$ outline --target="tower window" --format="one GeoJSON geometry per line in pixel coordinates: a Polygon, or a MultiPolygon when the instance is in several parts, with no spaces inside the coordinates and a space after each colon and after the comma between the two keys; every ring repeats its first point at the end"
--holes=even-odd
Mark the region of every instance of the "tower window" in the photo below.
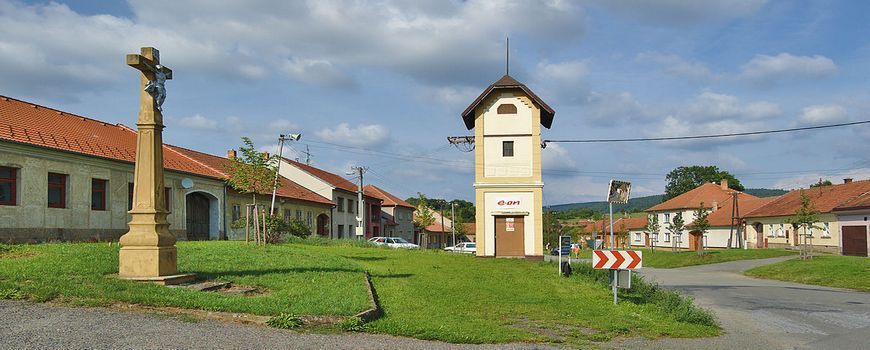
{"type": "Polygon", "coordinates": [[[514,155],[514,141],[503,141],[502,146],[503,144],[503,156],[506,157],[513,157],[514,155]]]}
{"type": "Polygon", "coordinates": [[[513,104],[502,104],[498,106],[497,110],[497,114],[517,114],[517,107],[513,104]]]}

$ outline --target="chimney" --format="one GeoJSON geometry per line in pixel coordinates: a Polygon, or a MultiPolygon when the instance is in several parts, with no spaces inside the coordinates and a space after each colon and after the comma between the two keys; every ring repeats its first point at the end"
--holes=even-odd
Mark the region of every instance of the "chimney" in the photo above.
{"type": "Polygon", "coordinates": [[[263,159],[264,159],[268,160],[270,156],[269,152],[264,152],[262,153],[263,159]]]}
{"type": "Polygon", "coordinates": [[[228,159],[232,159],[236,158],[236,151],[232,149],[231,149],[227,151],[227,157],[228,159]]]}
{"type": "Polygon", "coordinates": [[[853,178],[844,178],[843,181],[844,184],[847,184],[852,182],[853,180],[853,178]]]}
{"type": "Polygon", "coordinates": [[[720,182],[721,189],[724,190],[728,190],[728,180],[726,179],[722,179],[720,182]]]}
{"type": "Polygon", "coordinates": [[[712,203],[712,210],[713,212],[717,211],[718,207],[718,202],[715,200],[713,200],[712,203]]]}

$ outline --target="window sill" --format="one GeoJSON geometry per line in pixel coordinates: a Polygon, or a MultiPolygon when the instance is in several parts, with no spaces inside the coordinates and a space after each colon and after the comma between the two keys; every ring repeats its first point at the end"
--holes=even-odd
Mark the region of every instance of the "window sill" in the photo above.
{"type": "Polygon", "coordinates": [[[821,236],[820,239],[832,239],[832,236],[821,236]]]}

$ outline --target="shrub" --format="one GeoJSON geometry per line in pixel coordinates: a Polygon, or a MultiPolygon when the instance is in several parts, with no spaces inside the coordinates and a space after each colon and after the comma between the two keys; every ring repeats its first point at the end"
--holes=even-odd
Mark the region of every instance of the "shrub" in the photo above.
{"type": "Polygon", "coordinates": [[[26,298],[26,295],[22,292],[16,289],[0,289],[0,300],[7,299],[18,300],[22,300],[26,298]]]}
{"type": "Polygon", "coordinates": [[[285,313],[282,313],[273,317],[265,323],[270,326],[275,328],[286,329],[290,329],[297,328],[302,326],[303,322],[300,318],[294,315],[285,313]]]}

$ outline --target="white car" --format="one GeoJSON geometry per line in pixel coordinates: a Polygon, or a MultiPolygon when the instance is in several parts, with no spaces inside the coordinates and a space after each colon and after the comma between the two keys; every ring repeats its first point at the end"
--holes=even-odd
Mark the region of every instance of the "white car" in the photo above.
{"type": "Polygon", "coordinates": [[[476,243],[472,242],[462,242],[453,246],[444,248],[445,251],[456,252],[463,253],[476,254],[476,243]]]}
{"type": "Polygon", "coordinates": [[[385,245],[394,248],[419,249],[419,245],[415,244],[409,242],[403,238],[399,237],[373,237],[368,240],[371,242],[378,245],[385,245]]]}

